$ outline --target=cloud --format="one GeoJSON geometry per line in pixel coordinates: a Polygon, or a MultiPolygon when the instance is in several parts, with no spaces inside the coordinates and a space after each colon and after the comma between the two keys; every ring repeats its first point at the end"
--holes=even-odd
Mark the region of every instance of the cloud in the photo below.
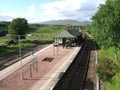
{"type": "Polygon", "coordinates": [[[28,9],[29,9],[28,14],[30,17],[34,15],[35,11],[35,5],[33,4],[31,5],[30,5],[28,9]]]}
{"type": "Polygon", "coordinates": [[[0,20],[7,20],[9,21],[13,19],[14,18],[20,17],[25,18],[31,23],[32,22],[39,22],[51,20],[68,19],[74,19],[80,21],[89,21],[92,16],[93,14],[94,16],[94,13],[98,10],[99,4],[105,3],[105,0],[93,0],[95,1],[91,0],[55,0],[57,1],[48,2],[40,4],[39,8],[38,6],[37,8],[37,4],[32,4],[28,6],[28,8],[27,12],[20,13],[12,12],[8,13],[4,12],[5,13],[1,12],[0,13],[0,20]]]}
{"type": "Polygon", "coordinates": [[[35,15],[35,6],[36,5],[32,4],[28,7],[28,12],[21,13],[11,12],[0,12],[0,21],[11,21],[15,18],[18,18],[19,17],[28,19],[29,22],[35,22],[37,20],[34,15],[35,15]]]}
{"type": "Polygon", "coordinates": [[[7,14],[8,13],[0,12],[0,21],[11,21],[13,17],[7,14]]]}
{"type": "Polygon", "coordinates": [[[44,16],[47,16],[47,18],[62,19],[75,19],[80,21],[89,20],[90,20],[90,19],[94,14],[97,10],[97,8],[99,5],[100,4],[105,2],[105,0],[94,0],[96,1],[90,0],[60,0],[58,1],[52,2],[44,4],[41,5],[42,9],[43,7],[45,11],[43,12],[44,16]]]}

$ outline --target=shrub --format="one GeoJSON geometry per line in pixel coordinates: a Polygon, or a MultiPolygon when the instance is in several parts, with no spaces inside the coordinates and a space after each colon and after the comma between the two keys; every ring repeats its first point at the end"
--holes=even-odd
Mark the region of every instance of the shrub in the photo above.
{"type": "Polygon", "coordinates": [[[111,81],[114,76],[115,76],[117,71],[118,71],[119,67],[118,65],[113,62],[113,60],[106,58],[101,58],[103,59],[99,59],[99,62],[96,68],[96,71],[100,79],[104,81],[111,81]]]}

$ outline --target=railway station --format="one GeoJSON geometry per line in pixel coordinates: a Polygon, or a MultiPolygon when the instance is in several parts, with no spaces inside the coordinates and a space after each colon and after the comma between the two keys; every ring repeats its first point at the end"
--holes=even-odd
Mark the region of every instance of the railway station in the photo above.
{"type": "MultiPolygon", "coordinates": [[[[76,88],[76,90],[83,90],[83,88],[85,88],[83,83],[86,81],[90,59],[91,45],[92,47],[91,42],[89,39],[84,39],[86,40],[82,43],[80,42],[79,44],[79,40],[81,40],[81,33],[77,31],[73,30],[66,30],[55,36],[55,42],[56,43],[50,44],[36,52],[31,52],[31,55],[30,55],[15,63],[11,65],[0,71],[0,90],[74,90],[72,89],[76,88]],[[70,48],[66,48],[69,47],[65,45],[69,42],[72,42],[70,46],[70,48]],[[77,44],[72,44],[73,42],[77,44]]],[[[95,65],[93,63],[93,69],[95,65]]],[[[93,77],[96,77],[94,74],[93,77]]],[[[96,85],[95,88],[97,87],[96,85]]]]}

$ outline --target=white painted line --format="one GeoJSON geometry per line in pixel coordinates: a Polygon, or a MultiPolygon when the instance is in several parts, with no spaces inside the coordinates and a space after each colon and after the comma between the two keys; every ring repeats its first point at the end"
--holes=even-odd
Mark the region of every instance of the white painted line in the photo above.
{"type": "MultiPolygon", "coordinates": [[[[0,71],[0,81],[8,76],[14,72],[21,67],[21,61],[19,61],[14,64],[0,71]]],[[[27,57],[23,59],[22,58],[23,65],[27,64],[31,58],[31,55],[27,57]]],[[[47,49],[53,46],[51,45],[47,46],[47,47],[42,49],[35,53],[35,55],[37,55],[47,49]]]]}
{"type": "MultiPolygon", "coordinates": [[[[65,67],[67,63],[70,63],[68,62],[72,59],[71,58],[73,59],[73,56],[74,58],[77,51],[75,51],[79,49],[77,47],[76,49],[65,61],[55,72],[51,77],[52,78],[50,78],[38,89],[41,90],[46,90],[47,87],[51,87],[49,85],[52,81],[54,78],[55,77],[59,74],[57,73],[61,73],[62,68],[64,70],[63,68],[65,67]]],[[[51,90],[53,87],[52,85],[51,90]]],[[[66,69],[67,69],[67,68],[66,67],[66,69]]]]}
{"type": "MultiPolygon", "coordinates": [[[[96,90],[99,90],[99,79],[96,73],[96,90]]],[[[95,63],[97,66],[98,62],[98,56],[96,46],[95,47],[95,57],[96,63],[95,63]]]]}

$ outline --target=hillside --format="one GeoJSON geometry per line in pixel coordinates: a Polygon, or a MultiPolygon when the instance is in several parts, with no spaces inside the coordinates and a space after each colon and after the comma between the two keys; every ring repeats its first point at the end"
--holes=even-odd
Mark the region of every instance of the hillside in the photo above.
{"type": "Polygon", "coordinates": [[[75,20],[69,19],[65,19],[67,20],[54,20],[43,22],[39,23],[41,24],[45,24],[58,25],[69,25],[67,24],[76,25],[85,25],[89,23],[87,22],[88,23],[84,22],[80,22],[75,20]]]}

